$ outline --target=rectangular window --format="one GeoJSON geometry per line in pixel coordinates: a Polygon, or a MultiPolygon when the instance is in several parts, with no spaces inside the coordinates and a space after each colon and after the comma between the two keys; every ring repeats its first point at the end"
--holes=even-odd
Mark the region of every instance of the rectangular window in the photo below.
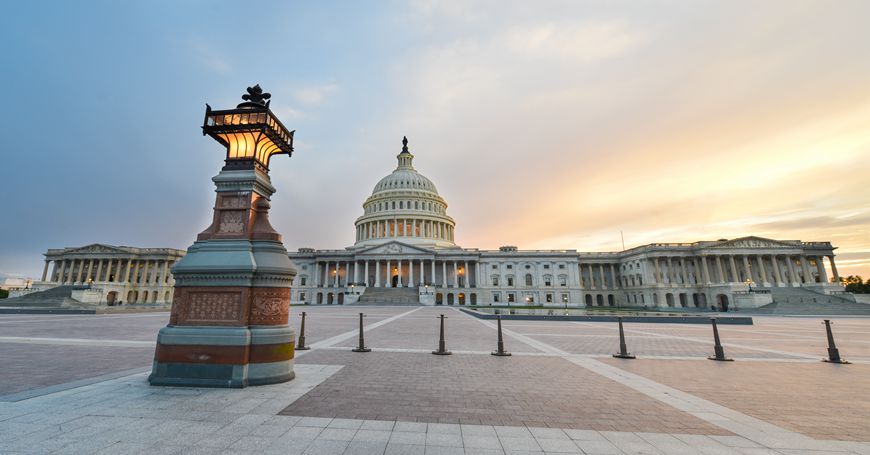
{"type": "Polygon", "coordinates": [[[563,293],[561,294],[562,302],[564,303],[568,303],[569,299],[569,294],[567,293],[563,293]]]}
{"type": "Polygon", "coordinates": [[[552,303],[553,301],[553,294],[551,293],[547,293],[546,296],[546,302],[548,303],[552,303]]]}
{"type": "Polygon", "coordinates": [[[494,293],[493,294],[493,302],[496,303],[500,303],[500,293],[496,293],[498,292],[494,293]]]}
{"type": "Polygon", "coordinates": [[[512,269],[512,265],[510,264],[509,264],[505,267],[508,269],[512,269]]]}
{"type": "Polygon", "coordinates": [[[498,269],[498,265],[494,264],[493,263],[492,268],[493,270],[497,270],[498,269]]]}
{"type": "Polygon", "coordinates": [[[300,292],[299,295],[299,300],[301,301],[305,301],[306,299],[306,293],[304,292],[300,292]]]}
{"type": "Polygon", "coordinates": [[[545,269],[550,269],[550,265],[548,264],[546,264],[542,267],[545,269]]]}
{"type": "Polygon", "coordinates": [[[301,286],[305,286],[307,282],[307,277],[303,276],[300,280],[300,284],[301,286]]]}
{"type": "Polygon", "coordinates": [[[515,301],[515,294],[511,292],[512,293],[508,293],[507,296],[508,303],[514,303],[515,301]]]}
{"type": "Polygon", "coordinates": [[[512,287],[513,285],[514,287],[513,279],[512,277],[508,277],[507,280],[507,285],[512,287]]]}
{"type": "Polygon", "coordinates": [[[552,282],[551,277],[547,276],[544,279],[545,286],[548,287],[552,286],[552,282]]]}
{"type": "Polygon", "coordinates": [[[497,275],[493,275],[495,276],[492,276],[492,285],[494,286],[498,286],[499,284],[499,278],[497,275]]]}
{"type": "Polygon", "coordinates": [[[563,264],[559,264],[559,269],[565,269],[565,265],[563,264]]]}
{"type": "Polygon", "coordinates": [[[567,286],[567,277],[563,275],[563,276],[559,276],[560,286],[564,287],[567,286]]]}

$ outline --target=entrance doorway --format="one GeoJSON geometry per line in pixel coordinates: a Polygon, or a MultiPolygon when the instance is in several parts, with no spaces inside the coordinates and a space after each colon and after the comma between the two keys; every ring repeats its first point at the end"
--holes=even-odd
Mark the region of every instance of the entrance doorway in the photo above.
{"type": "Polygon", "coordinates": [[[454,294],[452,293],[448,293],[447,298],[447,304],[450,305],[454,305],[454,294]]]}
{"type": "Polygon", "coordinates": [[[461,305],[465,305],[465,295],[464,293],[460,293],[459,295],[458,293],[458,304],[461,305]]]}
{"type": "Polygon", "coordinates": [[[114,306],[117,299],[117,295],[118,295],[117,291],[109,291],[107,295],[107,305],[112,306],[114,306]]]}
{"type": "Polygon", "coordinates": [[[399,277],[398,275],[394,275],[391,280],[391,283],[392,287],[398,287],[399,277]]]}
{"type": "Polygon", "coordinates": [[[727,295],[723,294],[719,294],[716,299],[718,308],[719,311],[726,312],[729,310],[729,301],[727,295]]]}
{"type": "Polygon", "coordinates": [[[443,305],[443,293],[437,293],[436,296],[436,305],[443,305]]]}

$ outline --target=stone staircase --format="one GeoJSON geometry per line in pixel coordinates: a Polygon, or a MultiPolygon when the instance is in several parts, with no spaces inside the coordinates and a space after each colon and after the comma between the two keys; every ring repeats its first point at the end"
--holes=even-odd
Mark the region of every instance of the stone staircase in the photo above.
{"type": "Polygon", "coordinates": [[[819,293],[805,288],[785,287],[772,287],[768,288],[756,288],[760,290],[770,291],[774,302],[751,311],[758,313],[767,314],[812,315],[870,315],[870,305],[855,302],[840,296],[819,293]]]}
{"type": "Polygon", "coordinates": [[[390,288],[386,287],[381,288],[375,287],[367,287],[363,294],[360,296],[358,304],[363,305],[419,305],[418,287],[413,287],[409,288],[403,287],[390,288]]]}
{"type": "Polygon", "coordinates": [[[67,307],[76,308],[89,306],[71,298],[71,296],[74,286],[58,286],[47,290],[31,293],[20,297],[0,299],[0,307],[19,307],[42,308],[52,308],[67,307]]]}

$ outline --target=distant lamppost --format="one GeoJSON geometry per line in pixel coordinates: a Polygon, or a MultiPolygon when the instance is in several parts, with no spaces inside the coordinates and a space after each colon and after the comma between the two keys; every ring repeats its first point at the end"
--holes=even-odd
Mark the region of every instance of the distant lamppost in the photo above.
{"type": "Polygon", "coordinates": [[[750,293],[754,292],[752,290],[751,284],[752,286],[752,280],[747,278],[745,281],[748,287],[748,292],[750,293]]]}
{"type": "Polygon", "coordinates": [[[282,242],[282,237],[269,223],[270,198],[276,191],[269,176],[270,160],[274,155],[292,155],[294,132],[287,129],[269,108],[271,95],[256,85],[249,88],[235,109],[215,110],[207,104],[201,131],[225,147],[224,166],[212,180],[217,188],[211,225],[199,234],[185,256],[172,267],[174,282],[172,309],[168,325],[159,331],[150,381],[151,385],[178,386],[242,387],[288,381],[294,378],[295,333],[289,322],[290,286],[297,273],[282,242]]]}

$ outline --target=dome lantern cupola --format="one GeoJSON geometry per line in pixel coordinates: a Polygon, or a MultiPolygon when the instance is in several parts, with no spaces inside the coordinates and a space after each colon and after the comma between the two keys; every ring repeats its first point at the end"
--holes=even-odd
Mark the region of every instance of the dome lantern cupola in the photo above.
{"type": "Polygon", "coordinates": [[[403,137],[403,147],[401,152],[397,156],[398,161],[398,165],[397,170],[414,170],[412,163],[414,155],[410,153],[407,145],[408,143],[407,137],[403,137]]]}

